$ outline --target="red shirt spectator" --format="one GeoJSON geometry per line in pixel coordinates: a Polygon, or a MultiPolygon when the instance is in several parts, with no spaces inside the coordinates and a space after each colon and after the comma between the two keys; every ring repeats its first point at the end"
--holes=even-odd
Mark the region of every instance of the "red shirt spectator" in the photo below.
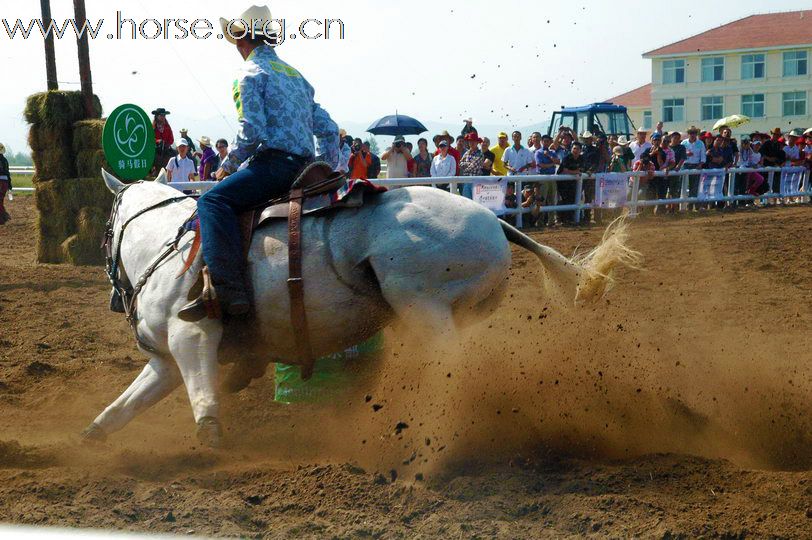
{"type": "Polygon", "coordinates": [[[167,146],[171,146],[174,142],[174,136],[171,127],[166,120],[162,124],[155,122],[154,128],[155,132],[155,136],[156,144],[160,144],[162,142],[167,146]]]}
{"type": "Polygon", "coordinates": [[[350,179],[357,179],[368,180],[368,169],[372,164],[372,159],[370,154],[365,152],[356,152],[351,155],[349,162],[349,169],[350,179]]]}

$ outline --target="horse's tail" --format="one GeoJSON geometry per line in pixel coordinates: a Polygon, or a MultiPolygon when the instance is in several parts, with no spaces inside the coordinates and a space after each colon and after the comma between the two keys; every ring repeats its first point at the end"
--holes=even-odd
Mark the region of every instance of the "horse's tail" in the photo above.
{"type": "Polygon", "coordinates": [[[614,270],[621,265],[638,269],[642,258],[639,253],[628,247],[628,226],[624,215],[611,223],[607,228],[599,245],[586,254],[568,258],[551,248],[538,243],[514,227],[500,220],[503,231],[509,241],[535,254],[541,262],[549,279],[544,283],[555,292],[561,294],[568,303],[572,298],[576,304],[594,303],[604,297],[614,284],[614,270]]]}

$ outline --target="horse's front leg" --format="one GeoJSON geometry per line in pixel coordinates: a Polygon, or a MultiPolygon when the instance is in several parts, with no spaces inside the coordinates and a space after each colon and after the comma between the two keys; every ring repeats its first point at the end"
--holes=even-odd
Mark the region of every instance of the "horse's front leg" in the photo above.
{"type": "Polygon", "coordinates": [[[209,324],[190,323],[175,319],[169,323],[169,348],[176,362],[186,387],[197,427],[197,436],[201,443],[211,447],[219,446],[221,435],[219,420],[219,399],[217,391],[218,367],[217,354],[222,334],[222,328],[218,322],[213,321],[209,324]]]}
{"type": "Polygon", "coordinates": [[[156,357],[151,359],[139,375],[126,390],[97,417],[94,421],[82,434],[84,440],[104,440],[109,435],[121,429],[136,416],[161,400],[168,395],[181,384],[182,380],[178,369],[171,360],[156,357]]]}

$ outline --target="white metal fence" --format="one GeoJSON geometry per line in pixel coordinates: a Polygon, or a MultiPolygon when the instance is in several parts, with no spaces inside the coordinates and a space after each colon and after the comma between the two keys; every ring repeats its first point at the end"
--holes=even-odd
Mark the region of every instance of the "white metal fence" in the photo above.
{"type": "MultiPolygon", "coordinates": [[[[736,201],[771,200],[793,200],[812,197],[812,188],[809,171],[804,167],[787,168],[765,167],[756,169],[746,168],[733,168],[725,170],[688,170],[654,173],[655,177],[671,179],[680,177],[680,197],[647,200],[640,197],[641,178],[649,176],[647,172],[634,172],[624,173],[629,179],[628,195],[625,202],[618,207],[629,209],[629,216],[636,217],[642,208],[669,204],[678,205],[684,211],[689,204],[723,203],[730,205],[736,201]],[[698,177],[702,174],[725,176],[724,191],[709,198],[691,197],[689,181],[692,176],[698,177]],[[762,173],[767,183],[768,192],[758,196],[736,193],[736,175],[741,174],[745,175],[754,172],[762,173]],[[800,193],[780,193],[780,178],[783,170],[803,172],[800,193]]],[[[523,216],[531,212],[532,208],[521,208],[521,195],[524,185],[542,183],[575,182],[575,204],[546,205],[539,208],[539,212],[574,212],[574,222],[579,223],[582,219],[583,211],[600,207],[585,199],[585,182],[595,182],[595,175],[529,175],[505,177],[485,176],[429,178],[375,179],[376,184],[394,188],[415,185],[425,185],[429,186],[448,185],[451,193],[457,193],[459,185],[470,184],[487,184],[514,183],[520,208],[505,210],[502,215],[515,215],[517,226],[523,226],[523,216]]],[[[169,184],[177,189],[205,192],[217,184],[212,181],[182,182],[169,184]]],[[[33,167],[10,167],[11,173],[17,175],[34,175],[33,167]]],[[[13,191],[33,191],[33,188],[17,187],[13,191]]]]}
{"type": "MultiPolygon", "coordinates": [[[[630,217],[636,217],[642,208],[663,205],[680,205],[681,210],[686,210],[689,204],[704,204],[723,203],[730,205],[737,201],[770,200],[790,200],[812,197],[809,172],[805,167],[782,168],[766,167],[757,169],[747,168],[737,168],[713,170],[688,170],[654,173],[655,177],[671,179],[680,177],[680,197],[647,200],[640,196],[641,179],[649,175],[645,172],[622,173],[630,179],[626,201],[616,208],[628,208],[630,217]],[[690,178],[703,174],[725,176],[724,190],[706,199],[691,195],[690,178]],[[764,176],[768,189],[767,193],[757,196],[735,193],[736,175],[759,172],[764,176]],[[780,178],[783,170],[802,172],[800,193],[780,194],[780,178]]],[[[521,208],[521,193],[524,185],[542,183],[575,182],[575,204],[561,204],[542,206],[539,212],[574,212],[574,223],[580,223],[584,210],[599,208],[593,201],[586,201],[584,187],[586,182],[595,182],[596,176],[585,175],[536,175],[501,177],[485,176],[429,178],[381,179],[373,180],[377,184],[392,188],[419,185],[435,186],[448,185],[451,193],[457,193],[461,184],[490,184],[515,183],[519,208],[505,210],[501,215],[515,215],[519,227],[523,226],[523,215],[531,213],[532,208],[521,208]]],[[[213,187],[217,182],[206,182],[170,183],[177,189],[204,192],[213,187]]]]}
{"type": "MultiPolygon", "coordinates": [[[[33,167],[15,167],[13,166],[9,168],[11,175],[20,175],[33,176],[35,171],[33,167]]],[[[13,187],[11,192],[33,192],[35,188],[31,187],[13,187]]]]}

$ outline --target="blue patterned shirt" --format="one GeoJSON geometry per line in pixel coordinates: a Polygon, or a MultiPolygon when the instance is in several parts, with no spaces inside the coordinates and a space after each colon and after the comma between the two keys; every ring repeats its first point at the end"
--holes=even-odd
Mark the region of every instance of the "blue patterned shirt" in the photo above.
{"type": "Polygon", "coordinates": [[[270,148],[305,157],[317,157],[313,136],[317,137],[319,148],[318,156],[337,168],[339,148],[338,128],[327,112],[314,100],[314,89],[297,70],[280,60],[275,50],[267,45],[261,45],[252,51],[241,68],[239,75],[233,86],[233,95],[238,114],[239,128],[233,148],[222,166],[228,174],[237,170],[241,163],[259,151],[270,148]]]}

